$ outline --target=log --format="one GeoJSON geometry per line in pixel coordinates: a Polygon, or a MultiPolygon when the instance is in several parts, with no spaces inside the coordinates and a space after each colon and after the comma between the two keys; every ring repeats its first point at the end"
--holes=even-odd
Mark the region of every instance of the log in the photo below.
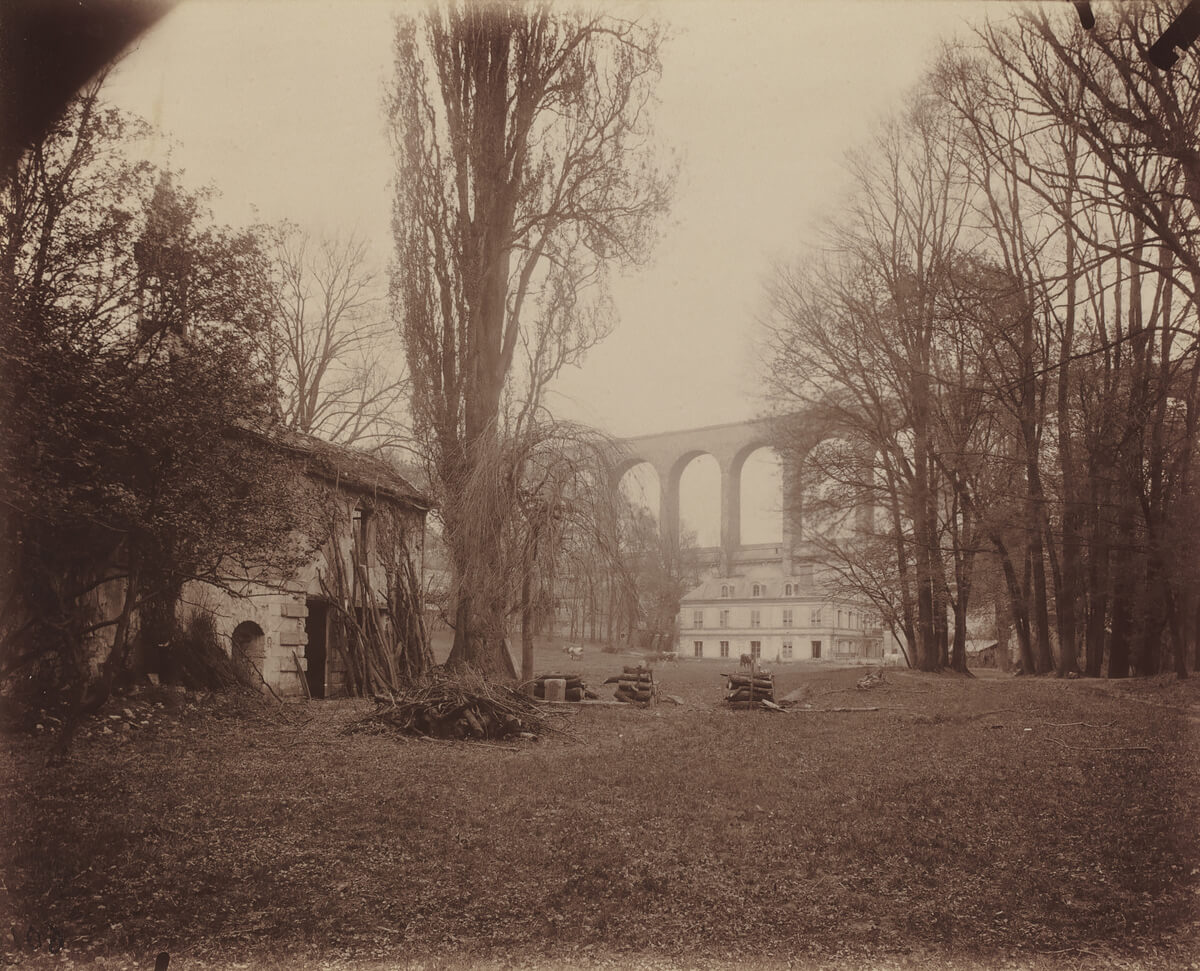
{"type": "Polygon", "coordinates": [[[741,688],[733,691],[726,696],[726,700],[731,703],[737,703],[756,704],[760,702],[774,702],[771,693],[755,690],[752,694],[750,688],[741,688]]]}
{"type": "Polygon", "coordinates": [[[482,723],[475,715],[469,707],[462,710],[462,715],[470,729],[478,737],[483,738],[488,735],[482,723]]]}
{"type": "Polygon", "coordinates": [[[728,685],[727,689],[730,693],[739,692],[748,692],[752,691],[757,695],[773,695],[774,691],[773,686],[749,685],[728,685]]]}

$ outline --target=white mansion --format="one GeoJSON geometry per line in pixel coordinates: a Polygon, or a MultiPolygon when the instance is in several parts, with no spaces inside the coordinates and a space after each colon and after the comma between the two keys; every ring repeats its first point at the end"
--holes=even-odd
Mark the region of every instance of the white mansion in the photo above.
{"type": "Polygon", "coordinates": [[[766,662],[823,659],[883,658],[885,634],[877,619],[858,605],[833,602],[813,583],[810,572],[807,577],[765,576],[714,577],[706,580],[682,598],[677,649],[681,658],[738,658],[744,653],[766,662]]]}

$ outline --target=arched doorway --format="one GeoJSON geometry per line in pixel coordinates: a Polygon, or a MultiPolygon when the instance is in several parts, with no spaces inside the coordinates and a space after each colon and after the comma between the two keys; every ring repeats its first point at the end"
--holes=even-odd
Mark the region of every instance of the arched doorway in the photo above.
{"type": "Polygon", "coordinates": [[[251,683],[265,683],[264,672],[266,653],[266,639],[263,630],[257,623],[246,621],[237,625],[232,633],[232,656],[234,663],[242,669],[251,683]]]}

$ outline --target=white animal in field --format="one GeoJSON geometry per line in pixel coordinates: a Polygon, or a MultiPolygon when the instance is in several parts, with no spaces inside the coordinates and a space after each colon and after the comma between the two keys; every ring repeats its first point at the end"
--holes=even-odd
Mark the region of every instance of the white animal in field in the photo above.
{"type": "Polygon", "coordinates": [[[577,659],[581,658],[583,651],[582,646],[578,645],[564,645],[562,649],[567,655],[573,659],[577,659]]]}

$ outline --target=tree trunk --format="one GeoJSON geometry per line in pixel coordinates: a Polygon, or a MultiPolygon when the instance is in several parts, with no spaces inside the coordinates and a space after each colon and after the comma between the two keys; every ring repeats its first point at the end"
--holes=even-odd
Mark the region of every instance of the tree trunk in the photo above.
{"type": "Polygon", "coordinates": [[[478,615],[472,608],[471,597],[461,596],[456,609],[455,635],[452,650],[446,662],[446,667],[452,669],[469,668],[487,677],[506,679],[515,679],[517,674],[505,641],[501,626],[498,633],[494,624],[480,625],[477,619],[478,615]],[[491,627],[489,634],[482,631],[491,627]]]}
{"type": "Polygon", "coordinates": [[[934,490],[933,445],[931,438],[931,396],[929,371],[927,361],[924,367],[915,367],[911,379],[911,404],[913,447],[913,470],[911,486],[912,522],[917,595],[917,668],[923,671],[940,671],[942,657],[936,616],[938,600],[935,553],[937,546],[937,518],[936,495],[934,490]]]}
{"type": "Polygon", "coordinates": [[[966,654],[967,610],[968,597],[961,588],[954,609],[954,634],[949,666],[953,670],[960,673],[968,673],[966,654]]]}
{"type": "Polygon", "coordinates": [[[1016,573],[1015,567],[1005,544],[999,534],[993,534],[992,540],[1000,557],[1005,580],[1013,629],[1017,632],[1021,672],[1027,674],[1035,673],[1036,669],[1031,641],[1026,597],[1016,573]]]}
{"type": "Polygon", "coordinates": [[[1192,640],[1193,652],[1192,671],[1200,670],[1200,597],[1197,597],[1193,614],[1192,629],[1192,640]]]}
{"type": "Polygon", "coordinates": [[[1028,501],[1026,526],[1029,533],[1029,555],[1034,632],[1036,636],[1035,653],[1036,673],[1044,675],[1055,668],[1050,639],[1050,628],[1048,612],[1048,597],[1042,527],[1044,498],[1040,495],[1040,483],[1035,466],[1029,469],[1031,480],[1029,486],[1031,493],[1028,501]]]}
{"type": "Polygon", "coordinates": [[[1070,401],[1071,389],[1071,361],[1074,345],[1078,284],[1074,205],[1076,182],[1078,143],[1074,134],[1067,140],[1065,158],[1068,177],[1065,184],[1063,229],[1065,236],[1065,270],[1066,294],[1062,336],[1059,343],[1056,399],[1059,466],[1062,478],[1062,566],[1055,578],[1055,598],[1059,644],[1057,673],[1060,677],[1078,672],[1078,627],[1077,612],[1082,586],[1082,553],[1081,532],[1083,516],[1077,498],[1080,488],[1074,455],[1070,401]]]}
{"type": "Polygon", "coordinates": [[[1157,553],[1151,552],[1147,564],[1145,592],[1142,601],[1143,618],[1134,653],[1134,666],[1139,676],[1152,676],[1158,674],[1162,667],[1162,634],[1167,621],[1168,609],[1165,581],[1157,553]]]}
{"type": "Polygon", "coordinates": [[[532,630],[533,612],[531,601],[531,570],[527,569],[522,579],[521,602],[521,667],[520,678],[523,683],[533,680],[534,656],[534,647],[532,630]]]}
{"type": "Polygon", "coordinates": [[[1107,504],[1106,490],[1100,484],[1102,477],[1098,469],[1092,467],[1089,477],[1092,483],[1092,524],[1087,574],[1087,616],[1085,673],[1090,677],[1101,677],[1104,672],[1109,602],[1109,567],[1110,553],[1106,527],[1102,519],[1102,510],[1107,504]]]}
{"type": "Polygon", "coordinates": [[[1113,572],[1118,581],[1114,584],[1111,629],[1109,641],[1107,677],[1112,678],[1124,678],[1129,676],[1134,625],[1134,605],[1138,585],[1135,579],[1135,566],[1133,526],[1134,511],[1127,497],[1123,497],[1119,514],[1115,561],[1113,572]]]}
{"type": "Polygon", "coordinates": [[[1173,651],[1174,671],[1180,680],[1188,678],[1187,657],[1187,644],[1185,630],[1184,618],[1168,585],[1166,589],[1167,615],[1167,622],[1171,635],[1171,642],[1173,651]]]}
{"type": "Polygon", "coordinates": [[[176,612],[182,589],[181,584],[175,583],[160,597],[156,597],[142,606],[138,612],[139,628],[137,640],[138,648],[133,661],[141,668],[157,673],[163,683],[173,683],[178,679],[180,664],[174,653],[173,641],[177,632],[176,612]]]}
{"type": "Polygon", "coordinates": [[[1010,644],[1012,629],[1011,617],[1009,612],[1003,609],[1000,597],[996,596],[994,600],[994,613],[997,642],[996,653],[998,670],[1007,674],[1012,668],[1010,644]]]}
{"type": "Polygon", "coordinates": [[[114,633],[113,644],[96,681],[89,683],[85,677],[78,677],[72,691],[72,698],[61,735],[55,747],[55,754],[60,757],[66,753],[82,721],[99,710],[110,696],[118,675],[123,668],[131,642],[130,632],[135,608],[141,589],[139,568],[134,564],[129,573],[122,609],[114,633]]]}

